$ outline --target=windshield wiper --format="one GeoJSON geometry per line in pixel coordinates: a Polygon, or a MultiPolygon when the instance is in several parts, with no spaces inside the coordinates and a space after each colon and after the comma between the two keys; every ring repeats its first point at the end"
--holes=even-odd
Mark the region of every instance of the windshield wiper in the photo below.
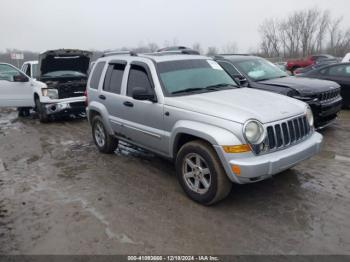
{"type": "Polygon", "coordinates": [[[265,78],[257,80],[254,82],[258,82],[270,80],[281,78],[288,77],[286,76],[280,76],[276,77],[270,78],[265,78]]]}
{"type": "Polygon", "coordinates": [[[172,92],[171,94],[175,94],[184,93],[193,92],[205,90],[207,88],[188,88],[186,89],[180,90],[172,92]]]}
{"type": "Polygon", "coordinates": [[[211,85],[204,88],[189,88],[177,91],[172,92],[171,94],[175,94],[184,93],[200,91],[214,91],[222,89],[225,87],[230,87],[228,86],[235,87],[237,86],[231,84],[221,83],[222,84],[211,85]]]}
{"type": "Polygon", "coordinates": [[[205,89],[208,90],[215,90],[222,89],[224,87],[238,87],[236,86],[231,84],[225,83],[221,83],[219,84],[211,85],[206,87],[205,89]]]}

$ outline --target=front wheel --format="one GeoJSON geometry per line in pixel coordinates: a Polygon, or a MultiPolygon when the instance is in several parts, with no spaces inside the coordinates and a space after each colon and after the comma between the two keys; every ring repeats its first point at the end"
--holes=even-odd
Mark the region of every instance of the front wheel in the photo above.
{"type": "Polygon", "coordinates": [[[46,112],[46,110],[38,98],[36,98],[35,101],[35,106],[36,106],[35,108],[37,113],[39,117],[40,122],[43,123],[47,123],[49,121],[49,117],[46,112]]]}
{"type": "Polygon", "coordinates": [[[109,134],[108,133],[104,125],[103,120],[100,116],[95,116],[92,121],[92,133],[94,141],[99,151],[106,154],[110,154],[114,153],[114,152],[118,146],[118,140],[114,137],[109,134]]]}
{"type": "Polygon", "coordinates": [[[30,108],[18,108],[18,116],[21,117],[28,117],[30,114],[30,108]]]}
{"type": "Polygon", "coordinates": [[[228,178],[217,155],[212,146],[205,142],[200,140],[194,141],[185,144],[179,151],[176,160],[176,167],[177,177],[181,186],[190,198],[195,201],[205,205],[211,205],[225,198],[230,192],[232,187],[232,183],[228,178]]]}

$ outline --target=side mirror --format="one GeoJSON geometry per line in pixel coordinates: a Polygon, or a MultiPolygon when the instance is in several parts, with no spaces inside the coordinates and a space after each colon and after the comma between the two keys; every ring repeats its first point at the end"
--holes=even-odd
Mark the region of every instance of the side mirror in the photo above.
{"type": "Polygon", "coordinates": [[[248,82],[246,78],[244,76],[240,75],[236,75],[235,74],[234,79],[240,86],[244,87],[248,86],[248,82]]]}
{"type": "Polygon", "coordinates": [[[13,76],[13,81],[16,82],[29,82],[29,78],[21,74],[13,76]]]}
{"type": "Polygon", "coordinates": [[[152,93],[151,95],[146,88],[140,87],[135,87],[134,89],[133,87],[132,95],[133,99],[138,100],[148,100],[154,102],[156,102],[157,101],[155,95],[152,93]]]}

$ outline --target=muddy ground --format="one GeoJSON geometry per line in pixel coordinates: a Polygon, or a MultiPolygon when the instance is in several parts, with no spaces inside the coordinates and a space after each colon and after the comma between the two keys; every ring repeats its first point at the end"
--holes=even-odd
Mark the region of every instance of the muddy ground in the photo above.
{"type": "Polygon", "coordinates": [[[235,185],[228,199],[213,207],[204,207],[193,202],[186,197],[177,182],[173,166],[168,162],[151,154],[123,146],[113,155],[103,155],[98,153],[92,141],[89,126],[85,119],[65,120],[41,125],[34,115],[29,118],[19,119],[15,110],[0,110],[0,253],[7,254],[204,254],[350,254],[350,111],[343,111],[336,124],[322,132],[326,138],[321,154],[264,182],[243,186],[235,185]]]}

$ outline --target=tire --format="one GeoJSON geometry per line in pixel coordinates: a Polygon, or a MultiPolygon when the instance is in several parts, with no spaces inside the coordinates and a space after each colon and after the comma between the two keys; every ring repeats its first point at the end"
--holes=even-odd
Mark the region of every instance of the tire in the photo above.
{"type": "Polygon", "coordinates": [[[30,114],[30,108],[18,108],[18,116],[21,117],[28,117],[30,114]]]}
{"type": "Polygon", "coordinates": [[[92,134],[94,142],[98,149],[101,153],[110,154],[114,153],[118,146],[118,139],[112,136],[107,132],[102,119],[101,116],[95,116],[92,121],[92,134]]]}
{"type": "Polygon", "coordinates": [[[36,98],[35,101],[36,111],[39,117],[40,122],[43,123],[47,123],[49,121],[49,117],[46,112],[44,108],[43,107],[43,106],[38,98],[36,98]]]}
{"type": "Polygon", "coordinates": [[[176,170],[178,181],[189,198],[201,204],[207,205],[211,205],[227,197],[230,192],[232,187],[232,183],[228,178],[216,153],[210,144],[204,141],[196,140],[197,141],[192,141],[182,146],[177,155],[176,160],[176,170]],[[185,174],[189,174],[186,179],[185,174]],[[199,156],[200,161],[197,162],[199,156]]]}

